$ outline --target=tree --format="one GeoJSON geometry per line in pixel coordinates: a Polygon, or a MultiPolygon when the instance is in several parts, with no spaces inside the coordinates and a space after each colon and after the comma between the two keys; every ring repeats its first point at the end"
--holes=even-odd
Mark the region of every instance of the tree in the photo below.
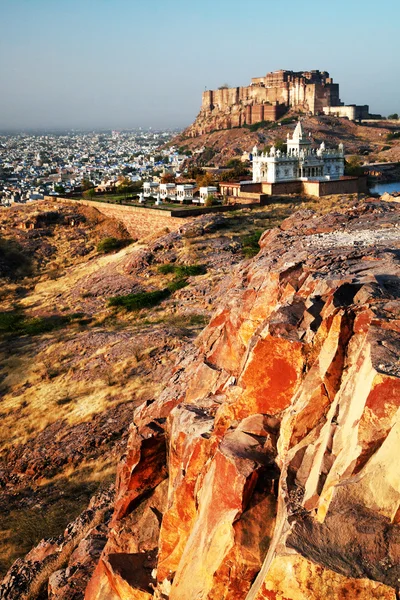
{"type": "Polygon", "coordinates": [[[81,184],[81,186],[83,190],[87,190],[94,187],[94,185],[89,179],[85,178],[83,178],[81,184]]]}
{"type": "Polygon", "coordinates": [[[249,175],[248,163],[244,163],[239,159],[231,159],[226,166],[230,167],[229,170],[224,172],[220,177],[220,181],[230,181],[240,179],[244,177],[249,175]]]}
{"type": "Polygon", "coordinates": [[[122,193],[124,195],[124,199],[126,200],[129,193],[133,192],[133,185],[131,179],[125,176],[120,176],[118,179],[119,183],[118,187],[118,191],[122,193]]]}
{"type": "Polygon", "coordinates": [[[211,174],[209,173],[203,173],[205,174],[201,174],[197,175],[196,179],[196,183],[197,187],[206,187],[212,184],[213,182],[213,178],[211,174]]]}
{"type": "Polygon", "coordinates": [[[221,90],[225,89],[229,89],[229,85],[228,83],[224,83],[217,89],[221,90]]]}
{"type": "Polygon", "coordinates": [[[65,189],[63,185],[57,184],[55,185],[54,186],[54,192],[58,193],[59,194],[63,194],[65,193],[65,189]]]}
{"type": "Polygon", "coordinates": [[[286,153],[287,151],[287,143],[282,139],[277,139],[274,144],[276,149],[281,151],[282,153],[286,153]]]}
{"type": "Polygon", "coordinates": [[[205,201],[205,205],[206,207],[210,207],[214,205],[216,203],[215,198],[212,194],[210,194],[206,197],[205,201]]]}
{"type": "Polygon", "coordinates": [[[197,181],[197,177],[200,175],[204,175],[204,170],[197,166],[193,165],[187,168],[187,177],[190,179],[196,179],[197,181]]]}
{"type": "Polygon", "coordinates": [[[388,119],[391,120],[398,120],[399,118],[399,117],[398,113],[395,113],[388,115],[388,119]]]}
{"type": "Polygon", "coordinates": [[[92,200],[96,194],[95,189],[96,188],[91,188],[89,189],[84,191],[83,194],[82,194],[85,199],[92,200]]]}
{"type": "Polygon", "coordinates": [[[353,156],[349,156],[345,162],[345,174],[347,175],[354,176],[358,176],[363,175],[364,172],[361,165],[362,165],[362,158],[357,155],[351,155],[353,156]]]}
{"type": "Polygon", "coordinates": [[[161,183],[175,183],[175,181],[176,179],[174,174],[172,173],[166,173],[162,175],[161,179],[161,183]]]}

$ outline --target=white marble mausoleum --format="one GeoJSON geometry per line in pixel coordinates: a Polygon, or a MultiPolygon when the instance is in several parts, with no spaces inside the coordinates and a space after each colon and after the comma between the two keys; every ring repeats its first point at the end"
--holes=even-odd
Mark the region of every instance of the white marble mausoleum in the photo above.
{"type": "Polygon", "coordinates": [[[304,134],[300,120],[296,126],[292,139],[288,133],[287,144],[287,154],[272,146],[269,152],[259,153],[257,146],[253,148],[252,154],[253,158],[253,182],[280,183],[292,181],[327,181],[341,178],[344,174],[344,151],[343,144],[339,144],[338,149],[327,149],[323,141],[317,149],[311,148],[311,140],[304,134]]]}

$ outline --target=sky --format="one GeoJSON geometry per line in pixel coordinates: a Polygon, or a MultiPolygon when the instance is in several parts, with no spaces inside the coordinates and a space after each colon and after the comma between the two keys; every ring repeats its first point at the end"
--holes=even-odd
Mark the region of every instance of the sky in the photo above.
{"type": "Polygon", "coordinates": [[[248,85],[251,79],[282,68],[297,71],[317,69],[327,70],[340,87],[340,98],[346,103],[369,104],[371,112],[386,114],[400,111],[400,1],[391,0],[231,0],[0,0],[0,129],[53,128],[109,128],[118,129],[139,127],[180,128],[192,123],[200,108],[202,91],[227,83],[231,86],[248,85]]]}

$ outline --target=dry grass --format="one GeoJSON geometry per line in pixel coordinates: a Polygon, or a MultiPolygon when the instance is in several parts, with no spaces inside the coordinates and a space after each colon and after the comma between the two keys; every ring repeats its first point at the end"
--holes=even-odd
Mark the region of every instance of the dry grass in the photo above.
{"type": "Polygon", "coordinates": [[[56,420],[64,419],[71,425],[89,420],[92,415],[100,413],[118,403],[131,400],[137,396],[139,401],[143,393],[158,393],[159,383],[145,380],[139,375],[130,376],[132,369],[136,367],[141,360],[146,360],[153,348],[142,348],[139,341],[133,348],[131,355],[118,361],[107,362],[107,357],[114,345],[105,343],[89,348],[82,343],[81,355],[77,357],[65,348],[67,339],[55,336],[44,349],[38,351],[36,344],[33,342],[15,351],[11,356],[3,354],[1,358],[3,376],[2,387],[4,392],[0,406],[0,451],[4,451],[12,445],[23,444],[56,420]]]}
{"type": "Polygon", "coordinates": [[[8,512],[3,512],[0,517],[0,573],[4,573],[18,557],[23,556],[43,538],[57,537],[62,534],[67,524],[77,517],[87,506],[90,499],[96,492],[109,486],[115,480],[116,466],[115,462],[107,459],[100,460],[83,463],[76,469],[70,467],[50,480],[44,479],[40,482],[35,492],[37,499],[36,506],[28,506],[14,507],[8,512]]]}

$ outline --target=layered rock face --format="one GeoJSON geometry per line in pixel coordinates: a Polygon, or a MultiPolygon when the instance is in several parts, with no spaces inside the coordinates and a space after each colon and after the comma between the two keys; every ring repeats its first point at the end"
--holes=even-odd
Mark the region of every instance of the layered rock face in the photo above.
{"type": "Polygon", "coordinates": [[[221,290],[221,306],[198,340],[198,348],[177,367],[169,385],[159,397],[136,410],[126,454],[119,470],[113,515],[106,545],[85,594],[86,600],[161,600],[317,600],[348,598],[394,600],[399,589],[400,559],[400,367],[399,363],[400,295],[399,262],[400,250],[399,205],[367,201],[347,213],[315,218],[310,214],[296,215],[262,236],[259,256],[242,264],[221,290]]]}

